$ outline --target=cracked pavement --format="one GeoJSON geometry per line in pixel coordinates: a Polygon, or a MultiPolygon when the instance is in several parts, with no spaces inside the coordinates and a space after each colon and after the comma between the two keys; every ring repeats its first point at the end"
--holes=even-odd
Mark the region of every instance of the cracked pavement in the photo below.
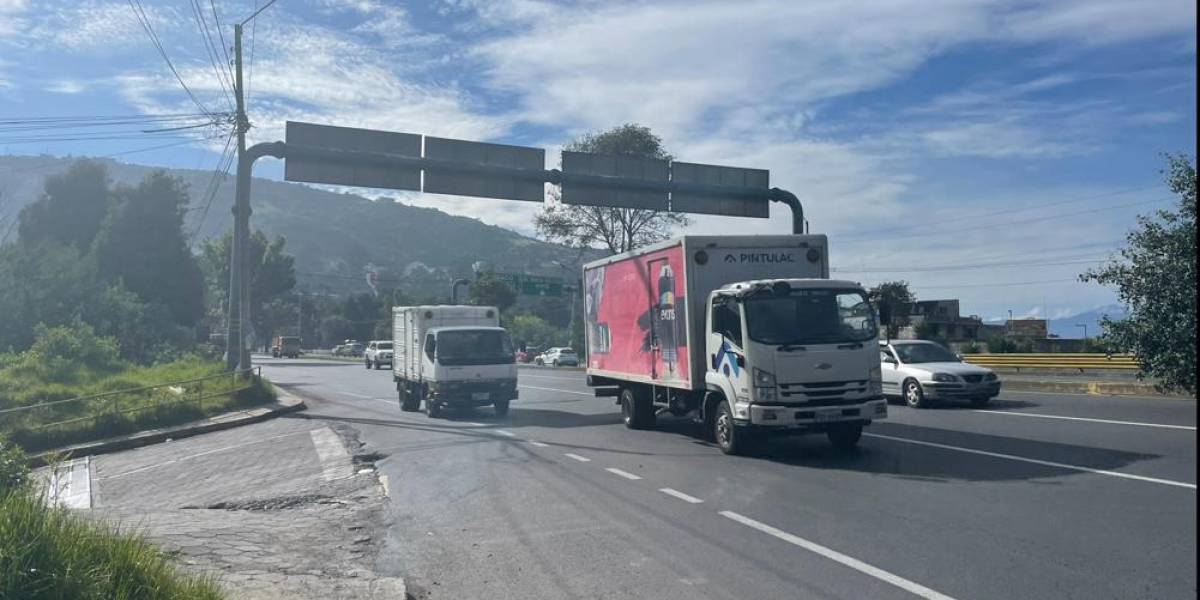
{"type": "Polygon", "coordinates": [[[215,575],[232,598],[252,599],[404,598],[403,580],[373,571],[385,528],[383,507],[386,497],[372,462],[379,456],[364,451],[353,428],[298,418],[282,418],[263,423],[91,458],[91,517],[144,533],[189,569],[215,575]]]}

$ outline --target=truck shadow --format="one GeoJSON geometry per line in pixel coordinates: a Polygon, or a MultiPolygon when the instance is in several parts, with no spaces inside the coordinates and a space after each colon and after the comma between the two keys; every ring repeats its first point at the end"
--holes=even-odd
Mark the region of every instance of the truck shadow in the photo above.
{"type": "Polygon", "coordinates": [[[868,428],[858,449],[845,452],[838,451],[828,444],[824,436],[788,437],[770,440],[754,458],[797,467],[865,472],[884,476],[938,482],[967,481],[1021,481],[1046,478],[1045,484],[1059,484],[1058,479],[1066,476],[1087,474],[1081,470],[1047,463],[1056,463],[1097,470],[1117,470],[1135,463],[1161,457],[1156,455],[1085,446],[892,423],[878,423],[868,428]],[[923,445],[913,442],[923,442],[1042,461],[1041,464],[923,445]]]}

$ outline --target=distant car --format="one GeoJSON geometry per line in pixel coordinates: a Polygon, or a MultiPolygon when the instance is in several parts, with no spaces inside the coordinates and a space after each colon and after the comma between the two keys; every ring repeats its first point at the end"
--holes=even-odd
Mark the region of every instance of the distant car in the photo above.
{"type": "Polygon", "coordinates": [[[517,352],[516,357],[517,362],[522,363],[532,363],[540,353],[540,348],[536,346],[527,346],[524,350],[517,352]]]}
{"type": "Polygon", "coordinates": [[[365,349],[365,345],[359,342],[352,340],[346,340],[341,344],[334,347],[331,353],[336,356],[343,356],[358,357],[362,355],[365,349]]]}
{"type": "Polygon", "coordinates": [[[880,341],[880,353],[883,392],[887,396],[903,399],[910,407],[925,408],[941,400],[953,399],[968,400],[972,406],[980,407],[985,405],[994,397],[999,394],[1001,383],[996,374],[987,368],[963,362],[961,358],[943,346],[932,341],[916,340],[893,340],[889,342],[880,341]]]}
{"type": "Polygon", "coordinates": [[[393,362],[393,343],[389,340],[377,340],[369,342],[363,354],[366,368],[370,369],[373,367],[378,370],[385,364],[390,368],[393,362]]]}
{"type": "Polygon", "coordinates": [[[540,365],[551,365],[556,367],[563,366],[578,366],[579,361],[578,357],[572,349],[568,347],[558,347],[549,349],[534,359],[535,364],[540,365]]]}

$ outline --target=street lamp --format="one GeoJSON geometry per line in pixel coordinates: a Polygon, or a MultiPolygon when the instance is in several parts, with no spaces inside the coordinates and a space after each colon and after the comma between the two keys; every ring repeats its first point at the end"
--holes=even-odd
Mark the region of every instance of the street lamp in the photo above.
{"type": "Polygon", "coordinates": [[[1009,333],[1011,333],[1013,329],[1013,312],[1010,308],[1007,312],[1009,317],[1008,322],[1008,329],[1009,333]]]}
{"type": "Polygon", "coordinates": [[[1075,325],[1078,327],[1082,327],[1083,329],[1083,339],[1088,339],[1087,327],[1087,323],[1080,323],[1075,325]]]}

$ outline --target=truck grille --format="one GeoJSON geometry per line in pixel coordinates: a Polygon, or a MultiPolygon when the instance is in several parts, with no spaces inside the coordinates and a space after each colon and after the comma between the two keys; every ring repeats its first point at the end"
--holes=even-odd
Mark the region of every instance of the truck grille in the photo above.
{"type": "Polygon", "coordinates": [[[869,380],[849,380],[846,381],[812,382],[802,383],[780,384],[781,399],[790,403],[802,403],[806,406],[835,406],[862,403],[866,398],[869,387],[869,380]]]}

